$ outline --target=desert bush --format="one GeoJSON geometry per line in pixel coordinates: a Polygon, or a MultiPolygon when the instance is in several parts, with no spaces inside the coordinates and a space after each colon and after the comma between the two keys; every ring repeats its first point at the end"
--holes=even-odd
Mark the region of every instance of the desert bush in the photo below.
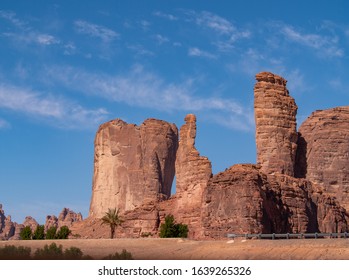
{"type": "Polygon", "coordinates": [[[31,255],[31,248],[21,246],[17,247],[13,245],[6,245],[5,247],[1,248],[0,249],[0,260],[27,260],[31,258],[30,253],[31,255]]]}
{"type": "Polygon", "coordinates": [[[38,225],[34,232],[33,231],[32,239],[35,240],[41,240],[45,239],[44,225],[38,225]]]}
{"type": "Polygon", "coordinates": [[[58,239],[67,239],[69,235],[71,232],[67,226],[62,226],[56,234],[55,238],[58,239]]]}
{"type": "Polygon", "coordinates": [[[175,223],[175,219],[174,219],[173,215],[167,215],[165,218],[165,223],[161,224],[160,231],[160,235],[159,233],[160,238],[186,238],[188,235],[188,226],[184,224],[180,223],[180,224],[175,223]]]}
{"type": "Polygon", "coordinates": [[[133,260],[132,254],[126,250],[124,248],[121,253],[116,252],[115,254],[111,254],[103,258],[103,260],[133,260]]]}
{"type": "Polygon", "coordinates": [[[69,260],[79,260],[83,259],[83,253],[80,248],[74,247],[70,247],[64,251],[64,256],[63,254],[64,259],[69,260]]]}
{"type": "Polygon", "coordinates": [[[30,227],[31,226],[28,226],[24,227],[20,233],[20,238],[23,240],[31,240],[32,236],[32,231],[30,227]]]}
{"type": "Polygon", "coordinates": [[[64,259],[63,256],[63,249],[62,245],[57,246],[55,243],[51,243],[50,245],[45,245],[43,249],[37,249],[34,254],[34,259],[39,260],[59,260],[64,259]]]}
{"type": "Polygon", "coordinates": [[[56,237],[57,227],[53,226],[49,228],[46,233],[46,239],[55,239],[56,237]]]}

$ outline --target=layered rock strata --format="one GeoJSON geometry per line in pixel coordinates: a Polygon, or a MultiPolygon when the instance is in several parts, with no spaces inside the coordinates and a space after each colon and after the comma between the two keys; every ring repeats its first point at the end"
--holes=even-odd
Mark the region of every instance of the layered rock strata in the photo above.
{"type": "Polygon", "coordinates": [[[324,191],[336,197],[343,207],[349,211],[349,118],[349,107],[339,107],[331,109],[313,112],[310,117],[302,123],[299,129],[300,138],[299,136],[298,146],[296,172],[296,176],[305,178],[323,187],[324,191]]]}
{"type": "Polygon", "coordinates": [[[283,78],[269,72],[262,72],[256,75],[257,82],[254,88],[254,107],[256,127],[257,163],[261,165],[261,170],[268,174],[276,172],[294,177],[294,168],[297,145],[296,116],[297,110],[297,106],[293,98],[290,96],[286,86],[287,81],[283,78]]]}
{"type": "Polygon", "coordinates": [[[109,208],[118,208],[122,212],[134,209],[144,204],[154,201],[160,201],[171,196],[171,187],[175,172],[175,160],[178,143],[178,132],[175,125],[160,120],[152,119],[148,119],[140,126],[129,124],[119,119],[101,125],[96,135],[95,142],[94,175],[92,196],[89,215],[96,217],[102,217],[109,208]]]}

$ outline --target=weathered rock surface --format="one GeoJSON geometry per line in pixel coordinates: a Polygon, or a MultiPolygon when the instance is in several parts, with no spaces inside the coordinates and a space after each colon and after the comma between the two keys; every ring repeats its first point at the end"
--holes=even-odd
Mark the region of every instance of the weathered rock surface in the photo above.
{"type": "Polygon", "coordinates": [[[28,226],[30,227],[32,232],[34,232],[39,224],[38,223],[35,219],[30,216],[27,216],[22,224],[23,224],[24,227],[28,226]]]}
{"type": "Polygon", "coordinates": [[[75,223],[83,220],[82,214],[80,213],[76,213],[68,208],[64,208],[61,212],[58,217],[54,215],[48,215],[46,218],[45,227],[45,231],[51,227],[55,227],[58,229],[62,227],[62,226],[66,226],[69,228],[75,223]]]}
{"type": "Polygon", "coordinates": [[[263,219],[263,200],[261,188],[263,185],[262,179],[257,168],[251,165],[236,165],[222,172],[215,175],[208,181],[208,186],[205,190],[203,197],[202,215],[203,231],[203,237],[216,239],[225,237],[227,233],[244,233],[248,232],[255,233],[259,233],[264,232],[263,219]]]}
{"type": "Polygon", "coordinates": [[[122,212],[134,209],[144,204],[154,201],[160,201],[171,196],[171,187],[175,172],[175,157],[178,145],[178,132],[176,126],[160,120],[148,119],[140,126],[129,124],[119,119],[101,125],[96,135],[95,142],[95,153],[94,168],[93,189],[89,215],[96,217],[102,217],[109,208],[118,208],[122,212]]]}
{"type": "Polygon", "coordinates": [[[201,226],[201,209],[203,192],[207,185],[208,180],[212,175],[212,170],[211,163],[207,157],[200,156],[199,151],[195,148],[196,128],[196,116],[192,114],[188,114],[185,118],[185,124],[181,127],[179,145],[176,157],[176,194],[173,199],[176,202],[167,202],[163,204],[164,212],[174,211],[178,222],[192,225],[191,226],[190,236],[193,237],[199,233],[201,226]]]}
{"type": "Polygon", "coordinates": [[[16,223],[12,222],[11,217],[9,214],[6,218],[4,210],[2,208],[2,204],[0,204],[0,240],[7,240],[10,238],[14,236],[15,232],[16,223]]]}
{"type": "Polygon", "coordinates": [[[299,233],[314,232],[343,232],[348,231],[348,216],[345,211],[334,198],[322,193],[321,189],[307,180],[294,178],[283,174],[264,174],[256,165],[236,165],[216,175],[210,180],[204,194],[203,215],[203,237],[216,239],[223,238],[228,233],[299,233]]]}
{"type": "Polygon", "coordinates": [[[296,116],[297,110],[297,106],[293,98],[290,96],[286,86],[287,81],[283,78],[269,72],[262,72],[256,75],[257,82],[254,88],[254,104],[256,128],[257,164],[260,164],[263,172],[268,174],[276,172],[287,175],[294,176],[294,168],[297,145],[296,116]]]}
{"type": "Polygon", "coordinates": [[[83,219],[82,215],[79,211],[79,213],[76,213],[68,208],[63,208],[63,209],[59,215],[58,218],[58,227],[66,226],[70,228],[73,224],[73,223],[82,221],[83,219]]]}
{"type": "Polygon", "coordinates": [[[305,178],[322,186],[326,192],[336,197],[343,207],[349,211],[349,107],[338,107],[332,109],[314,112],[299,128],[299,136],[296,169],[296,176],[305,178]]]}

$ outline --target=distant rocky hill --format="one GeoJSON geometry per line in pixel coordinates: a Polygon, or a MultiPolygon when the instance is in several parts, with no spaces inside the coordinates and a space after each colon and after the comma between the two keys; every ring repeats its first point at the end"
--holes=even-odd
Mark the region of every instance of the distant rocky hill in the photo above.
{"type": "MultiPolygon", "coordinates": [[[[15,240],[20,238],[19,234],[24,227],[29,226],[33,232],[39,224],[33,217],[27,216],[22,224],[17,223],[12,221],[10,215],[5,216],[5,212],[3,209],[2,204],[0,204],[0,240],[15,240]]],[[[67,208],[63,208],[57,219],[57,217],[53,215],[46,216],[45,229],[46,230],[52,226],[59,228],[65,225],[70,227],[76,222],[81,222],[83,219],[81,213],[77,213],[67,208]]]]}
{"type": "Polygon", "coordinates": [[[85,237],[108,237],[108,229],[100,226],[99,218],[110,208],[119,208],[125,221],[117,232],[118,236],[128,237],[157,236],[160,225],[166,215],[173,214],[177,222],[188,224],[190,237],[197,239],[223,239],[227,233],[295,233],[318,232],[348,232],[349,189],[349,106],[314,112],[297,130],[296,122],[297,106],[286,86],[287,82],[284,78],[269,72],[261,72],[256,75],[256,83],[254,89],[254,104],[256,128],[257,164],[243,164],[235,165],[213,176],[209,159],[201,156],[195,147],[196,129],[196,117],[191,114],[187,115],[178,135],[176,126],[160,120],[148,119],[140,127],[116,120],[103,124],[97,132],[95,143],[95,163],[92,196],[89,218],[73,227],[85,237]],[[176,194],[170,197],[170,188],[174,175],[176,176],[176,194]]]}

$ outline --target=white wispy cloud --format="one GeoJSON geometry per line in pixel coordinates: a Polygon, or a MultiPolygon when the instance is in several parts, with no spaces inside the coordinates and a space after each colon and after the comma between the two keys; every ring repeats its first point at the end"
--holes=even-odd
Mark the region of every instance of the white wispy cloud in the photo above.
{"type": "Polygon", "coordinates": [[[143,46],[139,44],[136,44],[132,45],[127,45],[127,47],[128,49],[133,51],[137,56],[153,56],[156,54],[151,51],[147,49],[143,46]]]}
{"type": "Polygon", "coordinates": [[[217,56],[206,51],[200,50],[199,48],[193,47],[195,48],[189,48],[188,53],[189,56],[196,57],[202,57],[206,58],[213,59],[217,58],[217,56]]]}
{"type": "Polygon", "coordinates": [[[85,34],[90,36],[99,38],[105,42],[109,42],[119,37],[119,34],[111,29],[108,28],[103,26],[91,23],[82,20],[78,20],[74,22],[75,28],[78,33],[85,34]]]}
{"type": "Polygon", "coordinates": [[[205,28],[212,31],[219,36],[219,39],[212,43],[216,45],[219,51],[225,52],[229,51],[233,49],[236,42],[240,39],[244,38],[248,38],[251,36],[251,32],[249,30],[237,28],[232,22],[220,16],[210,12],[204,11],[200,13],[191,11],[186,13],[195,19],[194,20],[199,27],[205,28]]]}
{"type": "Polygon", "coordinates": [[[10,127],[10,124],[5,120],[1,118],[0,119],[0,129],[2,129],[10,127]]]}
{"type": "Polygon", "coordinates": [[[25,29],[27,25],[28,24],[24,21],[16,17],[16,15],[17,14],[12,11],[8,11],[0,10],[0,18],[6,19],[7,20],[12,23],[12,24],[18,28],[25,29]]]}
{"type": "Polygon", "coordinates": [[[344,53],[344,50],[338,46],[338,36],[326,36],[318,34],[308,33],[303,33],[297,30],[293,27],[289,25],[283,25],[281,29],[281,33],[289,40],[300,44],[316,50],[318,51],[318,53],[327,57],[343,57],[344,53]]]}
{"type": "Polygon", "coordinates": [[[11,38],[15,41],[23,44],[36,44],[44,46],[47,46],[56,44],[60,44],[60,40],[55,37],[55,36],[47,34],[35,32],[36,31],[31,31],[33,32],[20,33],[8,32],[2,34],[5,36],[11,38]]]}
{"type": "MultiPolygon", "coordinates": [[[[49,78],[59,83],[64,85],[68,88],[76,90],[82,93],[101,97],[113,102],[117,102],[139,107],[171,112],[179,111],[192,112],[205,112],[205,115],[213,114],[228,118],[235,119],[237,123],[241,123],[245,125],[245,130],[252,130],[253,125],[247,117],[245,108],[240,104],[232,99],[221,98],[212,96],[204,97],[196,95],[195,80],[189,79],[179,84],[171,83],[167,83],[161,78],[155,74],[144,70],[142,66],[136,65],[129,73],[116,75],[112,76],[87,72],[79,69],[68,67],[63,68],[59,67],[48,69],[45,71],[49,78]],[[89,83],[84,82],[89,80],[89,83]]],[[[240,129],[240,127],[234,127],[240,129]]]]}
{"type": "Polygon", "coordinates": [[[69,128],[80,128],[91,127],[102,122],[109,113],[104,108],[90,109],[85,108],[80,105],[65,99],[45,94],[24,88],[5,84],[0,84],[0,108],[25,114],[53,123],[58,126],[69,128]]]}
{"type": "Polygon", "coordinates": [[[166,13],[159,11],[155,11],[153,14],[158,17],[164,18],[170,20],[170,21],[174,21],[178,20],[178,17],[175,16],[171,14],[166,13]]]}
{"type": "Polygon", "coordinates": [[[159,45],[161,45],[165,43],[168,43],[170,41],[169,38],[166,37],[162,35],[158,34],[157,33],[154,37],[156,41],[157,41],[159,45]]]}

